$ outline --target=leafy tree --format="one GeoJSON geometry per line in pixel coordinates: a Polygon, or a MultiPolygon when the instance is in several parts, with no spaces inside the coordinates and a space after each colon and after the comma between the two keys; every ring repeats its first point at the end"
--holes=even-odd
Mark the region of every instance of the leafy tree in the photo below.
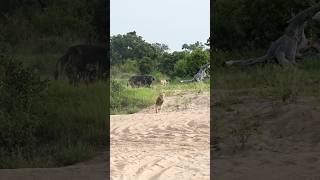
{"type": "Polygon", "coordinates": [[[158,56],[162,55],[166,52],[170,50],[169,49],[168,45],[159,43],[154,43],[152,44],[151,44],[154,49],[156,55],[158,56]]]}
{"type": "Polygon", "coordinates": [[[111,43],[110,41],[111,49],[111,64],[121,64],[127,59],[141,59],[145,57],[149,57],[153,59],[157,56],[156,55],[155,48],[150,44],[145,41],[142,37],[137,35],[135,31],[131,32],[126,33],[128,34],[122,35],[118,35],[111,37],[111,43]]]}
{"type": "Polygon", "coordinates": [[[184,59],[187,56],[188,52],[181,51],[181,52],[176,51],[172,53],[164,53],[159,59],[158,69],[160,72],[168,75],[171,76],[175,75],[175,65],[180,59],[184,59]]]}
{"type": "Polygon", "coordinates": [[[192,76],[198,72],[200,68],[200,67],[209,62],[209,52],[205,50],[197,49],[191,52],[190,52],[180,59],[177,62],[174,67],[175,73],[175,75],[182,77],[187,77],[192,76]]]}
{"type": "Polygon", "coordinates": [[[192,51],[189,56],[188,56],[186,60],[187,60],[187,71],[188,75],[193,75],[197,73],[199,71],[200,67],[209,62],[209,53],[206,51],[199,49],[195,49],[197,50],[192,51]]]}
{"type": "Polygon", "coordinates": [[[143,74],[149,74],[154,70],[154,66],[155,67],[153,62],[151,58],[147,57],[144,57],[139,63],[139,69],[142,75],[143,74]]]}
{"type": "Polygon", "coordinates": [[[201,49],[201,50],[205,48],[205,45],[204,44],[199,42],[198,40],[196,43],[192,44],[183,44],[182,49],[188,50],[189,51],[193,51],[197,49],[201,49]]]}
{"type": "Polygon", "coordinates": [[[188,75],[187,70],[187,63],[186,59],[180,59],[174,66],[174,70],[175,76],[182,77],[190,76],[192,75],[188,75]]]}

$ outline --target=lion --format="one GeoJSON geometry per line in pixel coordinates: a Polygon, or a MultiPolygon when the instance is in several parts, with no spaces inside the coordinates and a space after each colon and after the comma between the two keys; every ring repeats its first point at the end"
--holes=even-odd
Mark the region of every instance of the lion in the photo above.
{"type": "Polygon", "coordinates": [[[159,93],[161,94],[157,97],[155,105],[155,109],[156,113],[160,112],[161,110],[161,108],[164,102],[164,98],[165,94],[162,92],[163,93],[159,93]]]}
{"type": "Polygon", "coordinates": [[[160,82],[162,86],[165,86],[169,83],[168,80],[164,79],[163,81],[161,78],[160,82]]]}

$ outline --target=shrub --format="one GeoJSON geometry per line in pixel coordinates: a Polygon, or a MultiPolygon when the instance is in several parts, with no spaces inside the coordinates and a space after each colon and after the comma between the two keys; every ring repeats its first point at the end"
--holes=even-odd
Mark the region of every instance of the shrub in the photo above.
{"type": "Polygon", "coordinates": [[[150,88],[128,88],[124,86],[124,82],[120,82],[119,80],[112,80],[111,83],[110,108],[111,114],[122,113],[134,113],[141,109],[153,104],[155,98],[157,94],[158,96],[158,92],[156,89],[150,88]]]}
{"type": "Polygon", "coordinates": [[[0,135],[0,146],[4,148],[3,150],[10,152],[14,152],[20,147],[28,147],[34,145],[36,142],[36,132],[43,114],[42,109],[41,98],[46,94],[47,81],[43,81],[30,69],[23,68],[22,64],[13,60],[2,57],[0,61],[0,67],[1,71],[0,78],[0,122],[1,126],[0,135]]]}
{"type": "Polygon", "coordinates": [[[46,80],[41,80],[39,75],[35,74],[32,68],[24,68],[21,63],[1,56],[0,63],[0,156],[5,158],[0,160],[0,168],[35,167],[52,167],[70,164],[85,160],[92,156],[95,149],[106,141],[106,123],[105,118],[108,112],[107,108],[106,85],[102,84],[95,84],[89,87],[74,87],[62,82],[57,82],[50,83],[46,80]]]}
{"type": "Polygon", "coordinates": [[[184,59],[180,59],[175,65],[174,67],[175,75],[181,77],[185,77],[187,74],[187,61],[184,59]]]}

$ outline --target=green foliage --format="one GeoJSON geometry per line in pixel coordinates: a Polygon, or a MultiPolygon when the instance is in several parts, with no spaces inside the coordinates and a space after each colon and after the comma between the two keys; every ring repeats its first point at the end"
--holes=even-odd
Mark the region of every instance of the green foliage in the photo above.
{"type": "Polygon", "coordinates": [[[42,107],[40,100],[45,94],[45,90],[47,85],[47,81],[41,81],[37,75],[33,73],[31,69],[24,69],[21,64],[5,57],[1,57],[0,62],[0,112],[0,147],[4,148],[3,151],[9,151],[7,152],[15,151],[19,147],[24,147],[36,144],[36,136],[35,134],[40,120],[40,116],[43,115],[41,111],[42,107]]]}
{"type": "Polygon", "coordinates": [[[110,89],[111,87],[111,92],[114,93],[118,93],[122,92],[125,88],[121,82],[115,80],[111,80],[110,89]]]}
{"type": "Polygon", "coordinates": [[[0,160],[0,167],[5,168],[28,167],[52,167],[70,164],[84,160],[92,156],[93,150],[104,142],[106,137],[105,127],[106,125],[105,118],[107,114],[107,98],[105,95],[106,85],[100,84],[93,85],[89,87],[82,87],[76,88],[62,82],[54,83],[48,83],[48,81],[41,80],[39,75],[35,73],[33,68],[24,68],[21,63],[1,56],[0,64],[0,156],[6,158],[0,160]]]}
{"type": "MultiPolygon", "coordinates": [[[[208,49],[205,49],[205,45],[199,42],[192,44],[184,44],[183,47],[186,51],[176,51],[172,53],[167,52],[169,49],[167,45],[156,43],[151,44],[145,41],[144,41],[142,37],[137,35],[135,31],[128,33],[124,35],[118,35],[111,37],[111,62],[112,66],[117,66],[120,68],[130,60],[137,62],[139,70],[141,74],[149,74],[154,71],[158,71],[171,77],[178,76],[183,77],[188,76],[192,76],[198,71],[201,66],[209,61],[209,53],[208,49]]],[[[129,72],[122,68],[122,72],[129,72]]],[[[134,64],[131,61],[130,64],[134,64]]]]}
{"type": "Polygon", "coordinates": [[[144,57],[139,63],[139,70],[141,74],[150,74],[153,69],[155,69],[154,63],[151,58],[147,57],[144,57]]]}
{"type": "Polygon", "coordinates": [[[242,68],[238,67],[233,67],[225,68],[221,67],[216,69],[213,79],[214,84],[213,87],[217,89],[228,89],[232,90],[247,89],[253,89],[249,93],[254,93],[258,96],[265,98],[269,98],[276,99],[285,103],[290,102],[294,102],[300,96],[309,96],[320,97],[319,88],[319,76],[320,74],[317,67],[320,67],[319,59],[315,58],[309,58],[304,60],[295,67],[288,67],[284,68],[277,65],[268,64],[263,66],[258,66],[249,68],[247,67],[242,68]]]}
{"type": "Polygon", "coordinates": [[[152,105],[154,102],[154,100],[158,94],[157,93],[158,91],[154,89],[148,88],[135,88],[125,87],[124,82],[120,82],[119,80],[112,80],[111,83],[111,93],[110,106],[111,114],[120,113],[133,113],[145,107],[152,105]]]}
{"type": "Polygon", "coordinates": [[[35,35],[31,34],[34,33],[34,28],[30,22],[20,14],[14,14],[14,15],[6,17],[5,19],[0,19],[0,36],[2,36],[2,42],[4,42],[12,47],[16,47],[18,44],[24,42],[28,40],[35,35]]]}
{"type": "Polygon", "coordinates": [[[158,44],[153,45],[145,41],[142,37],[137,35],[135,31],[132,32],[128,32],[127,34],[123,35],[118,35],[111,37],[110,46],[111,44],[111,63],[112,65],[125,63],[124,62],[128,59],[135,59],[139,60],[145,58],[143,57],[148,57],[154,59],[166,49],[165,45],[162,46],[158,44]]]}
{"type": "Polygon", "coordinates": [[[137,73],[138,71],[138,62],[134,60],[128,59],[130,60],[126,60],[126,62],[124,64],[120,65],[120,68],[121,72],[132,73],[137,73]]]}
{"type": "Polygon", "coordinates": [[[184,44],[182,45],[182,49],[188,50],[189,51],[193,51],[198,49],[202,49],[201,50],[205,48],[205,45],[204,44],[199,42],[198,40],[196,43],[192,44],[184,44]]]}
{"type": "Polygon", "coordinates": [[[174,66],[175,74],[180,77],[188,77],[192,76],[198,72],[200,68],[200,67],[209,62],[209,52],[204,50],[199,49],[195,49],[195,50],[187,54],[186,55],[186,56],[178,61],[174,66]]]}
{"type": "MultiPolygon", "coordinates": [[[[210,82],[208,81],[200,83],[194,83],[182,84],[179,82],[170,81],[170,85],[165,87],[164,87],[159,84],[153,84],[151,88],[132,88],[126,86],[127,79],[114,78],[111,82],[110,107],[110,114],[133,113],[137,112],[140,110],[149,106],[153,105],[157,96],[158,96],[161,91],[165,91],[166,95],[169,95],[173,93],[178,90],[183,91],[191,91],[198,92],[199,90],[204,91],[209,91],[210,86],[210,82]]],[[[185,101],[185,102],[186,105],[189,102],[185,101]]]]}
{"type": "Polygon", "coordinates": [[[73,32],[68,35],[72,35],[78,37],[85,34],[89,35],[92,31],[90,23],[92,20],[92,16],[88,12],[87,5],[88,7],[87,1],[83,0],[73,1],[75,2],[67,1],[62,2],[64,3],[58,2],[53,3],[45,9],[47,10],[43,12],[39,11],[33,14],[30,20],[34,27],[36,27],[40,34],[48,36],[60,36],[67,32],[73,32]]]}
{"type": "Polygon", "coordinates": [[[108,28],[102,29],[101,26],[106,27],[107,25],[106,14],[105,9],[101,10],[108,4],[101,0],[95,1],[79,0],[74,2],[72,1],[59,0],[55,1],[43,1],[45,4],[39,4],[40,1],[29,0],[29,3],[18,1],[20,2],[14,1],[11,3],[4,3],[2,7],[3,11],[0,12],[7,12],[0,16],[0,36],[6,37],[4,41],[13,47],[20,49],[27,50],[39,53],[58,52],[65,49],[69,46],[81,42],[105,42],[106,30],[108,28]],[[98,24],[101,22],[105,22],[106,23],[98,24]]]}
{"type": "Polygon", "coordinates": [[[211,14],[212,20],[211,28],[214,35],[213,38],[213,43],[216,49],[228,49],[259,48],[264,48],[269,46],[270,42],[275,40],[282,35],[289,19],[291,19],[293,14],[297,14],[314,3],[313,0],[309,1],[299,0],[290,1],[282,0],[228,0],[219,0],[215,1],[213,10],[211,14]]]}
{"type": "Polygon", "coordinates": [[[50,79],[54,72],[57,59],[61,58],[59,54],[26,54],[23,55],[16,55],[16,59],[23,63],[24,66],[27,67],[32,68],[34,72],[36,72],[43,77],[50,79]]]}
{"type": "Polygon", "coordinates": [[[81,86],[77,88],[73,87],[62,81],[52,82],[43,79],[47,77],[51,79],[56,61],[66,49],[72,45],[78,44],[104,42],[107,35],[107,3],[102,0],[93,1],[81,0],[76,1],[56,0],[29,0],[25,1],[14,0],[0,2],[0,54],[14,54],[16,61],[4,56],[0,56],[0,163],[0,168],[47,167],[53,167],[66,165],[85,160],[93,156],[93,152],[106,141],[106,117],[110,108],[106,107],[108,101],[106,95],[107,85],[98,83],[86,87],[81,86]]]}
{"type": "MultiPolygon", "coordinates": [[[[182,52],[165,53],[160,57],[158,59],[159,65],[158,63],[157,69],[161,72],[170,76],[174,76],[175,72],[175,64],[181,59],[185,58],[185,57],[187,54],[187,52],[181,51],[182,52]]],[[[179,72],[178,74],[180,74],[179,72]]]]}
{"type": "Polygon", "coordinates": [[[200,67],[209,62],[209,53],[200,49],[195,49],[197,50],[192,51],[190,55],[187,58],[187,73],[193,75],[197,73],[199,71],[200,67]]]}
{"type": "MultiPolygon", "coordinates": [[[[174,71],[176,76],[183,77],[185,77],[187,74],[187,60],[185,59],[180,59],[174,66],[174,71]]],[[[191,76],[191,75],[192,74],[188,75],[191,76]]]]}
{"type": "Polygon", "coordinates": [[[159,43],[154,43],[152,44],[151,44],[154,49],[156,54],[158,55],[156,56],[162,55],[169,50],[169,49],[168,45],[159,43]]]}
{"type": "Polygon", "coordinates": [[[167,79],[168,81],[169,77],[167,75],[162,73],[158,71],[154,71],[150,74],[154,77],[155,77],[156,81],[152,83],[158,83],[160,79],[167,79]]]}

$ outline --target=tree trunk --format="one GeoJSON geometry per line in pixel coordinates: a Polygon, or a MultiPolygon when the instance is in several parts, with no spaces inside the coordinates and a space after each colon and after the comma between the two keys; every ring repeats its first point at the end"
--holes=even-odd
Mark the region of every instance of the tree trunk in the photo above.
{"type": "Polygon", "coordinates": [[[284,34],[277,40],[272,43],[271,44],[267,52],[263,57],[253,58],[245,60],[232,60],[225,63],[227,65],[236,65],[243,66],[252,65],[269,62],[274,60],[278,63],[284,66],[290,64],[296,64],[296,56],[301,56],[300,52],[304,50],[309,48],[309,44],[310,44],[305,35],[304,28],[307,20],[312,19],[318,19],[320,8],[320,2],[315,5],[301,12],[290,20],[288,22],[289,24],[285,30],[284,34]]]}
{"type": "Polygon", "coordinates": [[[191,82],[198,82],[202,81],[207,77],[209,77],[207,73],[206,74],[206,70],[210,68],[210,64],[208,63],[204,65],[200,68],[200,69],[194,76],[191,80],[183,80],[179,81],[182,83],[191,82]]]}

